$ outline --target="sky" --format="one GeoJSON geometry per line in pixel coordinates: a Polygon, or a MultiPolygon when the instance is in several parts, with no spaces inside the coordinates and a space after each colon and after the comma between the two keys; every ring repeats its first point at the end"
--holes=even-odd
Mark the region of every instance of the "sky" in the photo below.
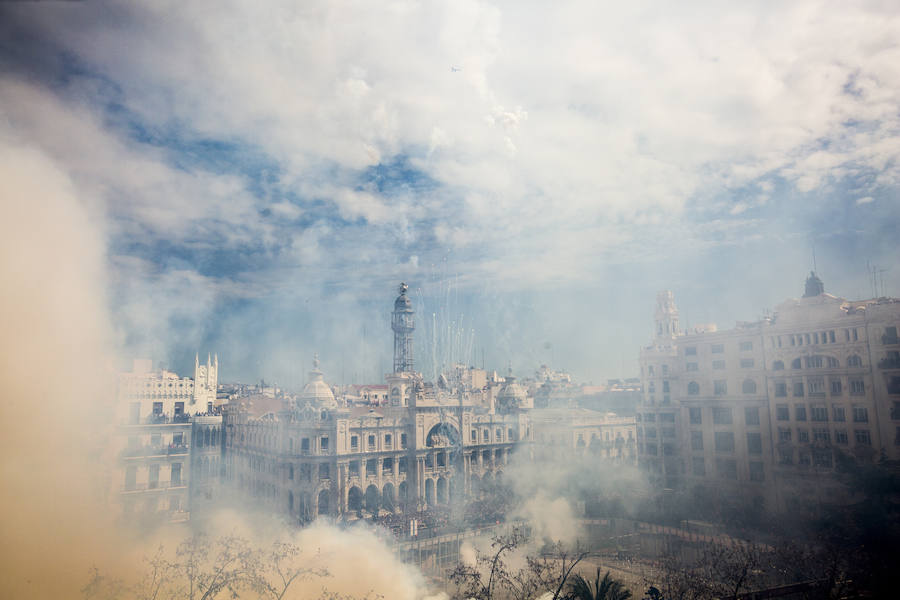
{"type": "MultiPolygon", "coordinates": [[[[36,238],[46,250],[68,235],[102,255],[94,302],[108,315],[119,359],[147,357],[189,376],[195,354],[218,353],[221,381],[275,381],[291,387],[303,384],[315,352],[330,382],[376,382],[391,368],[390,313],[400,281],[408,282],[417,313],[415,364],[427,377],[454,360],[528,376],[543,362],[570,371],[579,382],[637,375],[638,348],[650,339],[656,292],[671,289],[686,324],[753,320],[801,291],[814,265],[830,293],[854,299],[874,295],[866,264],[878,268],[878,294],[900,295],[897,234],[900,215],[900,6],[895,2],[481,2],[159,2],[13,2],[0,5],[0,150],[30,166],[19,174],[33,180],[4,192],[3,213],[9,224],[25,205],[58,206],[30,225],[34,237],[11,250],[10,268],[27,269],[36,238]],[[39,192],[50,181],[67,190],[50,204],[39,192]]],[[[64,282],[66,274],[50,270],[43,276],[64,282]]]]}

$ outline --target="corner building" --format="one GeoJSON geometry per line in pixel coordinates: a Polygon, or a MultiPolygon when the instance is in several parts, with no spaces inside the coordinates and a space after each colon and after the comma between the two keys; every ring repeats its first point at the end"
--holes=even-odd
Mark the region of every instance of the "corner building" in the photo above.
{"type": "Polygon", "coordinates": [[[852,301],[826,294],[819,278],[811,272],[802,298],[783,301],[771,316],[755,322],[739,322],[734,329],[719,331],[713,326],[701,326],[685,333],[678,325],[678,313],[671,292],[661,292],[657,299],[655,339],[640,352],[642,396],[638,419],[639,463],[669,488],[704,487],[759,501],[776,510],[834,497],[840,490],[832,476],[839,452],[861,462],[900,458],[900,346],[896,330],[900,323],[900,300],[891,297],[852,301]]]}
{"type": "Polygon", "coordinates": [[[243,494],[303,524],[319,517],[352,519],[370,515],[410,512],[448,505],[453,499],[477,495],[483,485],[500,478],[513,450],[532,439],[528,399],[512,380],[498,393],[496,404],[492,394],[473,388],[461,379],[435,385],[413,370],[412,341],[414,313],[404,284],[393,306],[394,372],[386,376],[388,399],[386,407],[353,406],[336,399],[315,359],[305,390],[277,412],[253,418],[246,406],[237,403],[226,405],[224,414],[226,470],[226,482],[243,494]]]}

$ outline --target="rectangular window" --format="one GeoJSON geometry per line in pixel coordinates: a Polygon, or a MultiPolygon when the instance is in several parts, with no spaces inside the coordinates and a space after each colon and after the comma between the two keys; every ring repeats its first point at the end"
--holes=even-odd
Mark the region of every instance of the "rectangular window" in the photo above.
{"type": "Polygon", "coordinates": [[[744,341],[740,343],[739,348],[740,351],[750,351],[753,349],[753,345],[752,341],[744,341]]]}
{"type": "Polygon", "coordinates": [[[813,450],[812,456],[814,465],[821,468],[831,468],[833,465],[833,457],[830,449],[817,448],[813,450]]]}
{"type": "Polygon", "coordinates": [[[846,420],[845,413],[845,408],[842,406],[833,406],[833,420],[836,422],[843,422],[846,420]]]}
{"type": "Polygon", "coordinates": [[[697,348],[692,346],[693,347],[685,347],[685,355],[688,356],[696,356],[697,354],[697,348]]]}
{"type": "Polygon", "coordinates": [[[488,429],[484,429],[483,432],[483,442],[488,442],[490,437],[489,431],[488,429]]]}
{"type": "MultiPolygon", "coordinates": [[[[351,438],[351,450],[357,450],[358,448],[358,436],[356,435],[352,435],[351,438]]],[[[308,442],[307,444],[307,450],[308,448],[308,442]]]]}
{"type": "Polygon", "coordinates": [[[400,457],[398,461],[398,469],[399,473],[404,474],[407,472],[407,457],[403,456],[405,457],[400,457]]]}
{"type": "Polygon", "coordinates": [[[693,475],[696,476],[702,477],[706,475],[705,464],[704,457],[700,456],[692,457],[692,467],[693,475]]]}
{"type": "Polygon", "coordinates": [[[689,412],[690,424],[702,424],[702,417],[701,408],[697,407],[690,407],[689,412]]]}
{"type": "MultiPolygon", "coordinates": [[[[311,481],[312,465],[308,464],[301,464],[301,477],[303,481],[311,481]]],[[[358,468],[358,462],[357,464],[357,470],[358,468]]]]}
{"type": "Polygon", "coordinates": [[[675,455],[675,448],[673,444],[669,443],[664,443],[663,446],[663,455],[666,456],[671,456],[675,455]]]}
{"type": "Polygon", "coordinates": [[[661,427],[661,433],[663,438],[676,438],[675,428],[673,427],[661,427]]]}
{"type": "Polygon", "coordinates": [[[662,423],[675,423],[675,413],[659,413],[659,421],[662,423]]]}
{"type": "Polygon", "coordinates": [[[727,382],[724,380],[715,380],[714,383],[714,395],[727,395],[727,382]]]}
{"type": "Polygon", "coordinates": [[[655,413],[646,413],[644,416],[644,421],[647,422],[654,422],[656,421],[656,417],[655,413]]]}
{"type": "Polygon", "coordinates": [[[751,461],[748,463],[749,471],[749,476],[751,481],[764,481],[764,467],[762,462],[755,461],[751,461]]]}
{"type": "Polygon", "coordinates": [[[758,455],[762,454],[762,450],[761,435],[760,433],[751,432],[746,434],[747,438],[747,442],[748,452],[750,454],[758,455]]]}
{"type": "Polygon", "coordinates": [[[793,397],[804,397],[804,386],[802,382],[793,382],[793,397]]]}
{"type": "Polygon", "coordinates": [[[328,451],[329,447],[329,438],[324,436],[320,438],[320,447],[321,451],[325,452],[328,451]]]}
{"type": "Polygon", "coordinates": [[[697,371],[699,370],[698,363],[696,362],[689,362],[687,363],[686,364],[686,371],[697,371]]]}
{"type": "Polygon", "coordinates": [[[754,359],[750,358],[744,358],[740,359],[740,367],[743,368],[753,368],[754,366],[754,359]]]}
{"type": "Polygon", "coordinates": [[[366,476],[377,476],[377,459],[368,459],[366,462],[366,476]]]}
{"type": "Polygon", "coordinates": [[[471,441],[473,442],[477,442],[477,430],[473,429],[471,431],[471,441]]]}
{"type": "Polygon", "coordinates": [[[811,356],[806,358],[806,366],[808,369],[817,368],[823,368],[823,356],[811,356]]]}
{"type": "Polygon", "coordinates": [[[713,413],[713,422],[717,425],[729,425],[733,423],[732,410],[730,407],[713,407],[712,411],[713,413]]]}
{"type": "Polygon", "coordinates": [[[646,454],[654,456],[658,456],[658,448],[656,444],[652,444],[648,443],[647,445],[646,443],[646,454]]]}
{"type": "Polygon", "coordinates": [[[384,440],[385,448],[390,449],[391,449],[392,445],[392,435],[390,434],[386,434],[384,438],[384,440]]]}
{"type": "Polygon", "coordinates": [[[853,418],[854,422],[859,423],[863,423],[868,422],[868,416],[866,407],[858,406],[853,406],[853,418]]]}
{"type": "Polygon", "coordinates": [[[841,380],[837,379],[838,380],[831,380],[830,382],[831,396],[840,396],[842,393],[842,385],[841,380]]]}
{"type": "Polygon", "coordinates": [[[664,375],[664,376],[668,374],[668,366],[667,364],[663,364],[662,367],[662,375],[664,375]]]}
{"type": "Polygon", "coordinates": [[[810,396],[825,396],[825,381],[823,377],[811,377],[807,379],[808,387],[808,391],[810,396]]]}
{"type": "Polygon", "coordinates": [[[181,476],[182,468],[182,463],[173,463],[171,467],[171,473],[170,477],[172,486],[178,486],[182,485],[182,480],[181,476]]]}
{"type": "Polygon", "coordinates": [[[326,463],[321,463],[319,466],[319,479],[324,480],[330,479],[330,465],[326,463]]]}
{"type": "Polygon", "coordinates": [[[724,344],[714,344],[712,345],[711,346],[711,353],[714,354],[720,354],[724,353],[724,344]]]}
{"type": "MultiPolygon", "coordinates": [[[[354,477],[358,477],[360,474],[360,461],[349,461],[349,476],[354,477]]],[[[303,466],[308,466],[307,464],[303,466]]]]}
{"type": "Polygon", "coordinates": [[[734,436],[733,432],[715,432],[714,439],[715,447],[715,451],[721,453],[727,453],[734,452],[734,436]]]}
{"type": "Polygon", "coordinates": [[[805,405],[795,405],[795,420],[800,421],[807,421],[806,407],[805,405]]]}
{"type": "Polygon", "coordinates": [[[863,380],[858,378],[853,378],[849,380],[849,387],[851,395],[865,395],[865,385],[863,380]]]}
{"type": "Polygon", "coordinates": [[[373,435],[368,435],[367,440],[367,446],[369,451],[372,451],[376,449],[375,436],[373,435]]]}
{"type": "Polygon", "coordinates": [[[760,425],[759,410],[757,407],[745,407],[745,421],[746,425],[751,426],[756,426],[760,425]]]}
{"type": "Polygon", "coordinates": [[[790,420],[789,413],[789,409],[788,405],[784,404],[777,404],[776,407],[776,419],[779,421],[786,421],[790,420]]]}
{"type": "Polygon", "coordinates": [[[656,438],[657,436],[657,429],[654,427],[650,428],[645,428],[645,436],[648,438],[656,438]]]}
{"type": "Polygon", "coordinates": [[[775,383],[775,397],[787,397],[787,388],[786,383],[782,382],[777,382],[779,383],[775,383]]]}
{"type": "Polygon", "coordinates": [[[726,366],[726,364],[724,360],[713,360],[712,363],[712,369],[717,370],[724,370],[726,366]]]}
{"type": "Polygon", "coordinates": [[[737,477],[736,461],[732,459],[726,459],[716,458],[716,468],[718,477],[725,479],[736,479],[737,477]]]}
{"type": "Polygon", "coordinates": [[[785,465],[789,465],[793,463],[793,449],[780,449],[779,452],[779,464],[785,465]]]}
{"type": "Polygon", "coordinates": [[[799,443],[809,443],[809,431],[805,429],[797,429],[798,434],[797,438],[799,443]]]}
{"type": "Polygon", "coordinates": [[[702,431],[691,431],[691,446],[692,450],[697,451],[703,451],[703,436],[702,431]]]}
{"type": "Polygon", "coordinates": [[[791,432],[792,433],[791,429],[783,428],[778,429],[779,442],[790,442],[792,438],[791,432]]]}
{"type": "Polygon", "coordinates": [[[149,471],[148,482],[148,488],[155,489],[159,487],[159,475],[160,467],[158,464],[150,465],[149,471]]]}
{"type": "Polygon", "coordinates": [[[869,430],[855,430],[855,440],[857,444],[862,445],[871,446],[871,439],[869,430]]]}
{"type": "Polygon", "coordinates": [[[668,380],[664,380],[663,383],[663,393],[670,393],[670,385],[668,380]]]}
{"type": "Polygon", "coordinates": [[[813,428],[813,441],[815,442],[828,443],[830,440],[830,434],[828,429],[824,428],[813,428]]]}
{"type": "Polygon", "coordinates": [[[834,431],[835,442],[839,444],[843,444],[844,445],[848,444],[848,437],[847,430],[839,429],[834,431]]]}
{"type": "Polygon", "coordinates": [[[823,405],[812,405],[810,409],[811,416],[811,420],[815,422],[828,422],[827,407],[823,405]]]}

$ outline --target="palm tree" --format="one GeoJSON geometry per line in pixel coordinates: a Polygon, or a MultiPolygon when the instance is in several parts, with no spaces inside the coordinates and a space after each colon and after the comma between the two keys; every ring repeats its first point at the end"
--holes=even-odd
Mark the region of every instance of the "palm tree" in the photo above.
{"type": "Polygon", "coordinates": [[[601,580],[601,570],[598,566],[595,580],[593,586],[581,576],[577,574],[573,576],[569,597],[573,600],[627,600],[632,597],[632,592],[625,588],[623,583],[616,579],[612,578],[608,570],[601,580]]]}

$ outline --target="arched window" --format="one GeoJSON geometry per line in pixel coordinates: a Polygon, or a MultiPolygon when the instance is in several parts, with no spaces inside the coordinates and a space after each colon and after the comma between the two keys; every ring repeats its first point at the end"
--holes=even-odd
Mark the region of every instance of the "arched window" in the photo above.
{"type": "Polygon", "coordinates": [[[780,360],[776,360],[778,361],[774,361],[772,368],[775,372],[776,371],[784,370],[785,366],[784,367],[784,362],[780,360]]]}
{"type": "Polygon", "coordinates": [[[742,383],[742,393],[747,394],[755,394],[757,390],[757,386],[754,380],[748,379],[742,383]]]}
{"type": "Polygon", "coordinates": [[[801,358],[797,358],[792,361],[792,369],[801,369],[801,358]]]}
{"type": "Polygon", "coordinates": [[[689,395],[699,395],[700,391],[700,388],[698,383],[694,381],[690,381],[688,385],[687,390],[689,395]]]}
{"type": "Polygon", "coordinates": [[[847,363],[848,367],[862,367],[862,359],[857,355],[851,355],[848,359],[847,363]]]}

